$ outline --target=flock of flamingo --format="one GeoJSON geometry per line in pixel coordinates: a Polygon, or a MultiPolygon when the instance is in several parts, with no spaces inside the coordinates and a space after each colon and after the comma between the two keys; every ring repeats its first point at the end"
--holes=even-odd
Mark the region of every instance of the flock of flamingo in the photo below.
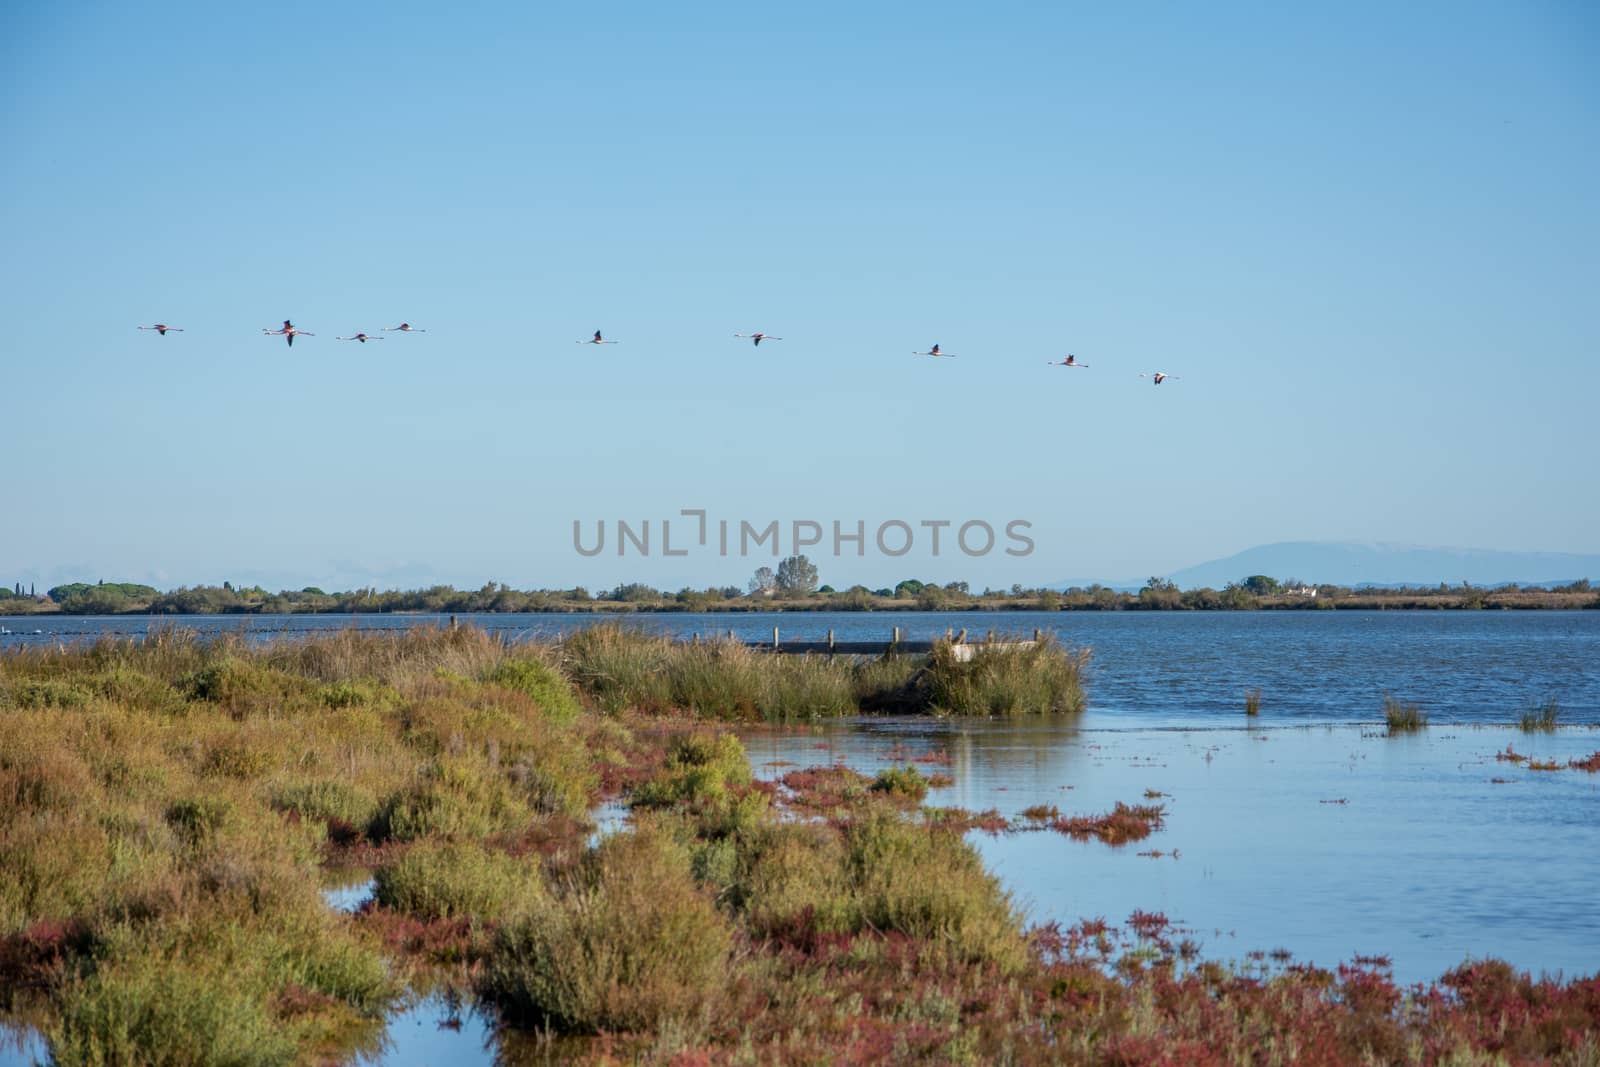
{"type": "MultiPolygon", "coordinates": [[[[262,334],[269,336],[282,336],[292,348],[296,336],[315,336],[315,334],[296,327],[286,318],[279,329],[262,328],[262,334]]],[[[734,338],[749,339],[757,348],[764,341],[782,341],[781,337],[758,331],[753,333],[734,333],[734,338]]],[[[1069,368],[1088,368],[1089,364],[1079,361],[1074,354],[1067,354],[1063,360],[1047,361],[1047,365],[1069,368]]],[[[137,329],[154,331],[163,337],[170,332],[185,332],[182,328],[162,323],[146,326],[140,325],[137,329]]],[[[385,339],[381,336],[358,332],[350,336],[337,336],[337,340],[365,343],[385,339]]],[[[913,355],[940,358],[953,358],[957,354],[943,351],[937,342],[929,350],[913,352],[913,355]]],[[[596,345],[617,344],[622,342],[604,338],[601,330],[596,329],[591,338],[579,340],[574,343],[596,345]]],[[[1168,379],[1177,380],[1179,376],[1157,371],[1149,373],[1140,373],[1139,378],[1149,378],[1156,387],[1168,379]]],[[[397,326],[383,328],[383,332],[419,333],[428,331],[403,322],[397,326]]]]}

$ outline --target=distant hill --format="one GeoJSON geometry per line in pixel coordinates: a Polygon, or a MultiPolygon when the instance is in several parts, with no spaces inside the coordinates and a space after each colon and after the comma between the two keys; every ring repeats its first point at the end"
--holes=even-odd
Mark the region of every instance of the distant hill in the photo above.
{"type": "Polygon", "coordinates": [[[1282,580],[1296,578],[1309,583],[1377,586],[1459,584],[1464,581],[1476,586],[1561,584],[1584,578],[1600,579],[1600,555],[1501,551],[1372,543],[1310,542],[1284,542],[1253,547],[1231,556],[1185,568],[1167,576],[1183,589],[1207,586],[1218,588],[1258,573],[1282,580]]]}

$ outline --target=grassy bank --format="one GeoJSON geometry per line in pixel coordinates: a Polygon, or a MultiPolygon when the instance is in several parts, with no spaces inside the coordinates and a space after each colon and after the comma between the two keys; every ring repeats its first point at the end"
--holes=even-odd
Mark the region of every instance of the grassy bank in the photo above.
{"type": "MultiPolygon", "coordinates": [[[[37,1020],[60,1064],[276,1064],[333,1062],[375,1045],[385,1012],[406,988],[443,982],[496,1008],[509,1027],[541,1034],[548,1060],[804,1063],[901,1061],[1026,1063],[1520,1061],[1596,1063],[1600,981],[1534,982],[1491,962],[1464,967],[1426,990],[1399,990],[1372,961],[1334,973],[1306,968],[1251,974],[1203,963],[1159,916],[1135,916],[1130,927],[1031,928],[959,831],[975,825],[1006,832],[1004,820],[922,806],[947,779],[906,767],[868,778],[841,768],[799,769],[763,783],[721,721],[833,714],[871,706],[945,714],[1054,712],[1081,705],[1077,658],[1049,645],[985,658],[855,662],[764,655],[734,646],[678,646],[608,628],[553,644],[517,646],[468,629],[338,634],[260,646],[181,635],[0,656],[0,1012],[37,1020]],[[328,909],[318,889],[325,872],[371,869],[375,900],[352,916],[328,909]],[[603,797],[628,803],[630,826],[591,845],[587,812],[603,797]]],[[[1105,815],[1033,812],[1029,824],[1116,847],[1160,827],[1163,808],[1121,804],[1105,815]]]]}

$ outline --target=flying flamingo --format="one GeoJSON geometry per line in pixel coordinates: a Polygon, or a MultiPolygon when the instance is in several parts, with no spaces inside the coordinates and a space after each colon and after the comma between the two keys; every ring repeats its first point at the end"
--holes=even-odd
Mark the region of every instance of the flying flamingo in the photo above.
{"type": "Polygon", "coordinates": [[[603,339],[601,331],[597,329],[594,333],[592,339],[576,341],[575,343],[600,345],[603,344],[615,344],[620,343],[619,341],[603,339]]]}
{"type": "Polygon", "coordinates": [[[284,336],[289,346],[293,345],[295,336],[315,336],[315,334],[293,327],[291,320],[285,319],[281,329],[275,330],[270,330],[263,328],[262,332],[269,336],[284,336]]]}
{"type": "Polygon", "coordinates": [[[1065,367],[1080,367],[1087,368],[1089,365],[1077,361],[1076,357],[1072,354],[1068,354],[1063,361],[1047,361],[1047,365],[1057,365],[1065,367]]]}
{"type": "Polygon", "coordinates": [[[775,341],[779,341],[783,338],[759,332],[748,335],[739,332],[734,335],[737,338],[748,338],[752,340],[754,345],[757,346],[764,340],[775,341]]]}
{"type": "Polygon", "coordinates": [[[378,337],[374,337],[361,332],[356,333],[358,334],[348,337],[337,337],[336,339],[343,341],[358,341],[364,344],[370,340],[381,340],[384,338],[378,337]]]}
{"type": "Polygon", "coordinates": [[[942,352],[939,344],[934,344],[931,349],[925,352],[914,352],[913,355],[922,355],[936,357],[947,357],[954,358],[956,354],[942,352]]]}
{"type": "Polygon", "coordinates": [[[425,329],[413,327],[408,322],[403,322],[396,327],[390,328],[384,328],[386,333],[395,331],[404,332],[427,332],[425,329]]]}
{"type": "Polygon", "coordinates": [[[1159,371],[1149,375],[1142,373],[1138,376],[1142,378],[1149,377],[1153,379],[1153,384],[1159,386],[1165,380],[1170,378],[1176,380],[1180,376],[1170,375],[1159,371]]]}
{"type": "Polygon", "coordinates": [[[162,336],[165,336],[167,332],[184,332],[183,328],[172,327],[166,324],[159,323],[149,326],[142,326],[136,327],[140,330],[153,330],[162,336]]]}

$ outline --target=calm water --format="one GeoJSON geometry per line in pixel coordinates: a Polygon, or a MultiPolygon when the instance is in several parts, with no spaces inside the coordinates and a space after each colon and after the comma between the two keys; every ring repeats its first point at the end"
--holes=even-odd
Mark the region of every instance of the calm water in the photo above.
{"type": "MultiPolygon", "coordinates": [[[[886,640],[895,625],[907,639],[926,639],[965,628],[973,638],[990,631],[1030,634],[1035,627],[1056,634],[1068,645],[1093,649],[1088,688],[1091,706],[1146,727],[1216,724],[1236,721],[1246,688],[1263,689],[1263,717],[1273,722],[1368,722],[1380,719],[1385,691],[1422,705],[1436,722],[1513,723],[1530,704],[1554,698],[1562,705],[1564,723],[1600,723],[1600,612],[1356,612],[1310,611],[1232,613],[1078,612],[656,614],[625,617],[626,624],[681,636],[733,633],[747,640],[770,640],[774,626],[791,639],[822,639],[831,628],[839,640],[886,640]]],[[[352,626],[377,629],[440,624],[441,616],[377,616],[134,617],[0,617],[0,649],[34,643],[90,639],[100,634],[143,635],[152,626],[177,624],[211,632],[242,632],[264,638],[352,626]]],[[[459,618],[517,639],[551,636],[597,622],[594,615],[473,615],[459,618]]]]}
{"type": "Polygon", "coordinates": [[[1508,727],[1431,727],[1420,734],[1390,738],[1378,727],[1337,725],[1181,729],[1130,727],[1118,712],[1092,710],[1075,719],[1047,721],[871,721],[749,733],[745,740],[757,775],[776,778],[787,764],[845,763],[867,774],[925,752],[946,754],[954,786],[932,792],[928,803],[1015,814],[1034,804],[1054,804],[1065,814],[1101,814],[1118,802],[1165,804],[1166,826],[1144,841],[1117,848],[1043,832],[970,837],[1033,920],[1126,919],[1135,909],[1162,913],[1190,930],[1209,959],[1243,959],[1251,950],[1289,949],[1297,959],[1331,968],[1359,953],[1391,955],[1396,977],[1407,982],[1434,978],[1469,957],[1498,956],[1525,970],[1591,974],[1600,969],[1600,776],[1569,768],[1545,773],[1494,758],[1510,744],[1518,753],[1565,762],[1600,749],[1600,730],[1588,726],[1533,736],[1508,727]]]}
{"type": "MultiPolygon", "coordinates": [[[[1242,960],[1252,951],[1289,950],[1298,960],[1331,967],[1360,953],[1389,955],[1400,981],[1427,981],[1470,957],[1497,956],[1533,972],[1593,973],[1600,969],[1600,776],[1569,769],[1543,773],[1494,758],[1505,749],[1561,763],[1600,750],[1600,612],[1309,612],[1301,613],[1049,613],[658,615],[629,617],[629,624],[680,635],[734,632],[745,639],[769,639],[774,625],[794,639],[885,640],[892,625],[914,640],[956,629],[1029,633],[1037,626],[1095,654],[1088,680],[1090,710],[1073,719],[1006,721],[857,720],[745,732],[757,775],[777,777],[787,766],[842,762],[868,773],[920,754],[942,753],[955,784],[930,796],[930,803],[1013,814],[1035,803],[1054,804],[1067,814],[1094,814],[1158,791],[1168,812],[1164,829],[1119,850],[1043,832],[971,838],[1032,920],[1125,919],[1135,910],[1162,912],[1191,932],[1209,959],[1242,960]],[[1433,725],[1415,736],[1387,738],[1378,723],[1385,691],[1424,705],[1433,725]],[[1532,702],[1558,700],[1566,726],[1552,734],[1525,734],[1509,726],[1532,702]],[[1242,692],[1256,685],[1264,691],[1259,723],[1245,723],[1242,692]]],[[[522,1055],[497,1043],[491,1022],[467,1008],[431,998],[392,1016],[386,1045],[369,1063],[514,1062],[522,1055]]],[[[438,623],[432,616],[160,619],[214,632],[240,629],[265,637],[346,626],[381,628],[438,623]]],[[[0,646],[146,632],[146,619],[0,619],[0,646]]],[[[462,616],[518,640],[555,634],[596,621],[593,616],[462,616]]],[[[368,891],[360,880],[330,890],[330,904],[350,907],[368,891]]],[[[37,1042],[24,1052],[0,1041],[0,1065],[43,1054],[37,1042]]],[[[618,826],[623,812],[612,807],[603,822],[618,826]]]]}

